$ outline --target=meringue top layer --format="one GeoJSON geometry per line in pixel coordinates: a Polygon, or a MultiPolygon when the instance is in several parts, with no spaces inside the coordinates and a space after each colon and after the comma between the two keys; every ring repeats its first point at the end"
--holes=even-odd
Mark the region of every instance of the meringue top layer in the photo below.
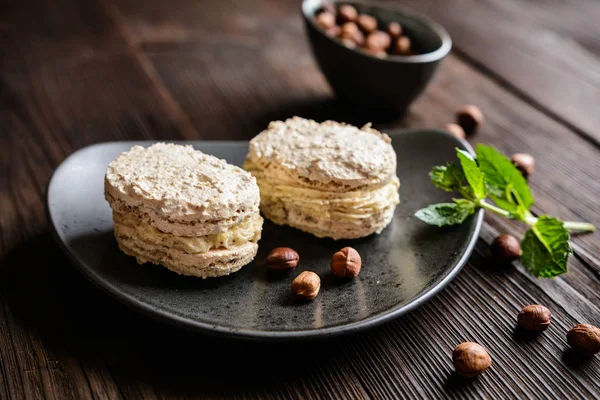
{"type": "Polygon", "coordinates": [[[226,220],[228,228],[258,211],[260,199],[259,191],[255,179],[247,172],[222,160],[193,149],[193,147],[174,144],[158,143],[147,148],[136,146],[119,156],[109,165],[105,178],[105,191],[110,197],[138,210],[140,215],[145,214],[151,215],[153,220],[163,219],[171,222],[186,223],[211,223],[226,220]]]}
{"type": "Polygon", "coordinates": [[[387,184],[396,171],[396,156],[389,137],[367,126],[360,128],[333,121],[319,122],[296,117],[284,121],[276,121],[269,124],[268,128],[251,140],[247,160],[257,168],[263,171],[266,180],[309,188],[325,188],[330,191],[342,192],[365,186],[379,186],[387,184]]]}

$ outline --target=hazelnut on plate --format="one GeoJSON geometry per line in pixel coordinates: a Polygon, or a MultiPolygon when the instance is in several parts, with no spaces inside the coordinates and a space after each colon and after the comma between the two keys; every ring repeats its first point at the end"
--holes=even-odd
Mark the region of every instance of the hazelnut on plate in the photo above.
{"type": "Polygon", "coordinates": [[[454,349],[452,358],[457,372],[460,376],[471,378],[479,375],[486,371],[491,366],[491,358],[485,349],[479,344],[472,342],[465,342],[460,344],[454,349]]]}
{"type": "Polygon", "coordinates": [[[289,271],[294,269],[297,265],[299,261],[299,256],[297,252],[290,248],[280,247],[272,250],[267,257],[266,261],[266,265],[269,270],[274,272],[289,271]]]}
{"type": "Polygon", "coordinates": [[[331,262],[331,271],[336,277],[343,278],[354,278],[360,273],[361,267],[361,258],[358,252],[353,248],[349,247],[345,247],[333,255],[331,262]]]}
{"type": "Polygon", "coordinates": [[[300,300],[311,300],[315,298],[318,294],[320,289],[321,282],[319,277],[316,273],[309,271],[304,271],[295,278],[292,283],[291,288],[291,292],[293,297],[300,300]]]}

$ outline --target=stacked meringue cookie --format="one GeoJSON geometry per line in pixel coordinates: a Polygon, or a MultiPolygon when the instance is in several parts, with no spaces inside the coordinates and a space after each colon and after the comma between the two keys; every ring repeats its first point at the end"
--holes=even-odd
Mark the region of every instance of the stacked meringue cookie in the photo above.
{"type": "Polygon", "coordinates": [[[109,165],[105,178],[105,197],[113,210],[114,232],[120,248],[125,254],[136,257],[139,264],[148,263],[160,264],[180,274],[205,278],[227,275],[240,269],[254,259],[257,252],[263,221],[259,213],[259,191],[255,178],[245,171],[222,160],[195,150],[190,146],[159,143],[146,148],[137,146],[119,156],[109,165]]]}
{"type": "Polygon", "coordinates": [[[267,129],[251,140],[244,168],[257,178],[261,196],[261,210],[266,217],[277,224],[288,225],[313,234],[318,237],[329,237],[335,239],[345,239],[358,238],[381,232],[392,220],[395,208],[399,201],[399,180],[396,174],[396,156],[389,137],[367,126],[360,128],[332,121],[320,123],[295,117],[284,121],[271,122],[267,129]]]}

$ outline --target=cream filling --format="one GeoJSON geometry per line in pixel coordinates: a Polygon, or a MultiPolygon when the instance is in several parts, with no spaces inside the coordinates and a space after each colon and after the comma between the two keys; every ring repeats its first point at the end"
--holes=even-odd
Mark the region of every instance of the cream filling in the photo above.
{"type": "Polygon", "coordinates": [[[205,253],[213,249],[229,248],[245,244],[249,242],[256,242],[260,239],[263,222],[263,218],[257,213],[247,218],[223,232],[209,235],[194,237],[177,236],[163,232],[132,214],[126,214],[114,212],[113,217],[115,224],[115,232],[117,235],[122,234],[128,236],[134,236],[145,242],[158,246],[170,248],[174,248],[189,254],[198,253],[205,253]]]}
{"type": "Polygon", "coordinates": [[[260,189],[261,201],[261,209],[270,208],[271,204],[279,202],[284,203],[286,209],[293,209],[317,220],[330,219],[353,221],[369,219],[374,215],[378,214],[391,207],[395,207],[400,201],[398,192],[400,185],[399,179],[394,176],[387,184],[377,187],[345,192],[332,192],[295,186],[280,182],[265,179],[263,172],[247,161],[245,166],[256,178],[260,189]]]}

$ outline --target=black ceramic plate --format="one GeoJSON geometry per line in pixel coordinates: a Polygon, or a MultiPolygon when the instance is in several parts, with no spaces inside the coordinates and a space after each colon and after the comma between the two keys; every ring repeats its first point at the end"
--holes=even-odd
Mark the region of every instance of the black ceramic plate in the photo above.
{"type": "MultiPolygon", "coordinates": [[[[205,280],[177,275],[162,267],[149,264],[139,266],[134,259],[121,253],[113,236],[111,210],[103,197],[103,180],[108,163],[122,152],[137,144],[147,146],[152,142],[116,142],[93,145],[78,151],[65,160],[53,175],[48,190],[48,213],[58,241],[80,270],[97,285],[128,305],[153,317],[195,330],[240,337],[262,339],[282,339],[320,337],[355,332],[402,315],[428,300],[451,280],[465,263],[477,239],[483,216],[481,211],[460,226],[444,229],[429,226],[416,219],[412,214],[418,209],[431,203],[449,200],[452,196],[432,186],[427,173],[433,167],[455,159],[455,147],[471,149],[466,144],[443,132],[427,130],[391,132],[393,144],[398,157],[398,172],[402,185],[400,189],[401,204],[397,207],[393,222],[380,234],[357,240],[334,241],[329,239],[320,239],[291,228],[278,226],[266,221],[256,260],[233,275],[205,280]],[[362,256],[363,267],[359,276],[351,281],[339,282],[330,275],[330,259],[334,252],[347,245],[356,248],[362,256]],[[292,247],[301,255],[301,263],[290,276],[272,276],[265,271],[264,261],[270,249],[281,246],[292,247]],[[290,284],[293,277],[303,270],[313,270],[322,277],[322,286],[319,296],[311,303],[294,303],[290,296],[290,284]]],[[[199,141],[188,143],[202,151],[241,166],[247,151],[247,142],[220,142],[199,141]]]]}

